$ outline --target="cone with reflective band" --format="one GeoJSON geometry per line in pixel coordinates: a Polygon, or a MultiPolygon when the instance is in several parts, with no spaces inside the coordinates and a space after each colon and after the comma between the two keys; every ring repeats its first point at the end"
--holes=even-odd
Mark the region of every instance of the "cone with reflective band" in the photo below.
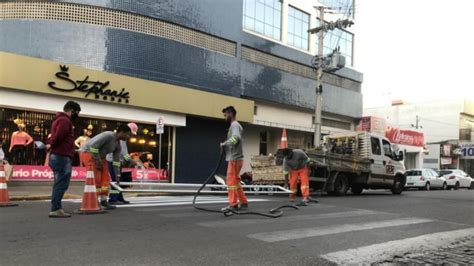
{"type": "Polygon", "coordinates": [[[286,149],[288,148],[287,135],[285,127],[282,132],[281,142],[279,148],[280,149],[286,149]]]}
{"type": "Polygon", "coordinates": [[[98,203],[98,199],[95,182],[94,173],[92,169],[91,167],[87,172],[85,184],[83,197],[82,199],[81,208],[74,213],[81,214],[96,214],[105,213],[105,211],[101,209],[98,203]]]}
{"type": "Polygon", "coordinates": [[[9,196],[7,187],[5,170],[3,165],[0,165],[0,207],[7,207],[18,206],[18,204],[10,203],[9,200],[9,196]]]}

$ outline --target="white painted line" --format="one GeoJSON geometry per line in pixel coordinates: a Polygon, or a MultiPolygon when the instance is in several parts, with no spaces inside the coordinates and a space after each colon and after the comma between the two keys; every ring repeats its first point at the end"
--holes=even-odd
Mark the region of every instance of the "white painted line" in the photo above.
{"type": "Polygon", "coordinates": [[[0,183],[0,189],[7,189],[7,184],[5,183],[0,183]]]}
{"type": "Polygon", "coordinates": [[[248,235],[248,237],[267,242],[275,242],[307,238],[311,237],[329,235],[342,233],[376,229],[381,228],[391,227],[424,223],[431,222],[433,221],[428,219],[408,218],[402,218],[404,219],[387,220],[367,223],[359,224],[347,224],[314,228],[309,228],[288,230],[280,231],[259,233],[248,235]]]}
{"type": "MultiPolygon", "coordinates": [[[[127,205],[117,205],[117,208],[126,208],[141,207],[145,207],[166,206],[186,205],[190,205],[193,203],[188,201],[168,202],[161,202],[157,201],[156,203],[151,203],[139,204],[141,203],[136,204],[132,203],[127,205]]],[[[227,200],[220,200],[214,201],[216,200],[212,200],[208,201],[198,201],[197,204],[210,204],[223,203],[227,203],[227,200]]],[[[248,202],[267,201],[265,200],[252,200],[254,201],[250,201],[248,202]]]]}
{"type": "Polygon", "coordinates": [[[428,250],[435,250],[443,247],[463,237],[474,236],[474,228],[468,228],[459,230],[442,232],[418,236],[418,237],[409,238],[371,245],[354,249],[350,249],[326,254],[321,256],[326,259],[337,264],[356,264],[360,265],[373,263],[391,259],[396,255],[401,255],[407,252],[422,252],[428,250]]]}
{"type": "MultiPolygon", "coordinates": [[[[339,218],[361,216],[379,214],[381,213],[373,211],[367,210],[356,210],[354,211],[337,212],[329,213],[324,213],[308,215],[302,215],[284,216],[278,219],[279,222],[292,222],[308,220],[328,219],[335,218],[339,218]]],[[[197,223],[198,225],[206,227],[223,227],[240,226],[247,225],[275,223],[275,220],[263,219],[258,219],[257,217],[253,219],[243,219],[223,221],[217,221],[205,222],[197,223]]],[[[321,210],[324,205],[318,204],[317,206],[317,210],[321,210]]],[[[289,212],[292,210],[288,210],[289,212]]]]}

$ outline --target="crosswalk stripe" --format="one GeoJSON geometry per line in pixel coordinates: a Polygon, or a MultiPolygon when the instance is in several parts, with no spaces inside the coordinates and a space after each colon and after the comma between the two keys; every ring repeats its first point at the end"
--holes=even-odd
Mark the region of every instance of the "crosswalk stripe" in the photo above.
{"type": "Polygon", "coordinates": [[[462,237],[474,236],[474,227],[465,229],[428,234],[415,237],[391,241],[383,243],[366,246],[358,248],[329,253],[321,256],[323,258],[337,264],[345,264],[364,265],[391,259],[396,255],[408,252],[422,252],[426,250],[435,250],[454,242],[462,237]]]}
{"type": "MultiPolygon", "coordinates": [[[[279,222],[287,222],[307,220],[338,218],[361,216],[367,215],[380,214],[381,213],[373,211],[367,210],[357,210],[353,211],[337,212],[329,213],[325,213],[306,215],[300,215],[284,216],[278,219],[279,222]]],[[[227,227],[236,226],[251,225],[258,224],[258,225],[270,223],[274,223],[274,220],[264,219],[257,219],[257,217],[254,219],[244,219],[221,221],[217,221],[205,222],[197,223],[198,225],[206,227],[227,227]]],[[[317,211],[321,210],[324,205],[318,205],[317,211]]]]}
{"type": "Polygon", "coordinates": [[[350,232],[367,230],[390,227],[424,223],[432,222],[434,220],[413,218],[404,218],[402,219],[388,220],[373,222],[358,224],[347,224],[314,228],[308,228],[288,230],[250,234],[248,237],[267,242],[275,242],[307,238],[311,237],[329,235],[350,232]]]}

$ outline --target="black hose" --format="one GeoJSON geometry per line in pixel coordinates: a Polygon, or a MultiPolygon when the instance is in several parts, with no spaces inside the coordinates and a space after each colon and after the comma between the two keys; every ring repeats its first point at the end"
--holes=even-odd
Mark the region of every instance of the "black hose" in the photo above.
{"type": "Polygon", "coordinates": [[[282,217],[283,213],[282,209],[287,208],[298,209],[298,207],[291,205],[283,205],[276,208],[272,209],[267,213],[264,213],[252,211],[248,211],[242,212],[234,210],[229,210],[231,209],[225,211],[205,208],[203,207],[199,207],[196,203],[196,198],[200,195],[201,191],[205,188],[207,184],[214,176],[217,172],[222,162],[223,162],[225,153],[223,151],[220,156],[219,160],[217,164],[211,173],[207,178],[202,185],[195,194],[192,203],[194,208],[203,211],[218,213],[222,213],[227,217],[233,215],[256,215],[271,218],[275,218],[282,217]]]}

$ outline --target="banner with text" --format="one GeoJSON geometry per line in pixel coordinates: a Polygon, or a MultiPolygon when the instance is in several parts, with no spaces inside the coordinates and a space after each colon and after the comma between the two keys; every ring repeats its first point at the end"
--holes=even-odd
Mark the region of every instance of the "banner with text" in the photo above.
{"type": "Polygon", "coordinates": [[[406,145],[422,147],[424,146],[424,134],[421,132],[410,130],[403,130],[399,128],[387,127],[385,134],[386,138],[388,138],[392,143],[406,145]]]}
{"type": "MultiPolygon", "coordinates": [[[[53,173],[50,167],[44,166],[18,165],[14,165],[12,173],[10,180],[15,181],[52,181],[54,178],[53,173]]],[[[131,168],[125,168],[121,170],[124,172],[132,172],[132,181],[149,181],[153,182],[162,181],[167,181],[168,179],[167,171],[164,169],[146,169],[146,170],[131,168]]],[[[84,181],[86,176],[87,170],[83,167],[73,167],[72,172],[71,181],[84,181]]]]}

